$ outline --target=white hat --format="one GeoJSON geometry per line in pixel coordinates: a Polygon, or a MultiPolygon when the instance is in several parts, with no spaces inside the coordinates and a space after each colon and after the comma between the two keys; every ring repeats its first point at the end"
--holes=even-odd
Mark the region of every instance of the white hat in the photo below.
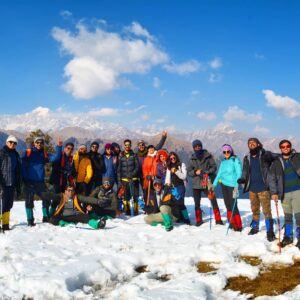
{"type": "Polygon", "coordinates": [[[6,142],[11,142],[18,143],[18,141],[16,137],[12,135],[9,135],[6,140],[6,142]]]}
{"type": "Polygon", "coordinates": [[[34,143],[38,142],[39,141],[40,141],[44,142],[44,137],[41,137],[39,136],[34,138],[34,143]]]}

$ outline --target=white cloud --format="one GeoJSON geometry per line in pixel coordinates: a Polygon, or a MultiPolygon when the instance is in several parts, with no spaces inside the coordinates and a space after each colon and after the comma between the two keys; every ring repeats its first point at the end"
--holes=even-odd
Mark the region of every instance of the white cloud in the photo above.
{"type": "Polygon", "coordinates": [[[102,96],[122,86],[123,76],[127,74],[144,74],[151,70],[153,66],[169,62],[168,54],[159,48],[150,36],[147,30],[142,28],[138,23],[132,23],[131,27],[132,37],[124,37],[118,33],[110,32],[98,27],[93,31],[89,31],[87,27],[80,22],[75,33],[57,27],[53,28],[52,33],[53,38],[60,43],[62,52],[72,56],[71,60],[65,65],[64,73],[68,80],[64,87],[66,91],[71,93],[75,98],[86,99],[90,99],[98,96],[102,96]],[[147,40],[141,40],[141,35],[147,40]]]}
{"type": "Polygon", "coordinates": [[[160,79],[158,77],[154,77],[153,80],[153,87],[157,89],[159,89],[161,85],[160,79]]]}
{"type": "Polygon", "coordinates": [[[194,97],[198,96],[200,93],[201,92],[197,90],[193,90],[191,93],[191,96],[194,97]]]}
{"type": "Polygon", "coordinates": [[[132,22],[131,26],[127,27],[128,30],[137,36],[139,36],[144,37],[150,40],[154,40],[154,37],[144,28],[138,23],[136,22],[132,22]]]}
{"type": "Polygon", "coordinates": [[[130,105],[131,103],[131,101],[127,101],[123,104],[126,106],[130,105]]]}
{"type": "Polygon", "coordinates": [[[120,111],[118,109],[110,108],[102,108],[98,110],[93,110],[88,112],[89,115],[94,116],[103,117],[116,116],[120,114],[120,111]]]}
{"type": "Polygon", "coordinates": [[[237,106],[230,106],[223,116],[226,121],[241,120],[254,123],[259,121],[263,118],[262,117],[261,113],[254,114],[248,113],[237,106]]]}
{"type": "Polygon", "coordinates": [[[222,80],[222,76],[218,74],[212,73],[210,73],[208,80],[210,83],[216,83],[221,81],[222,80]]]}
{"type": "Polygon", "coordinates": [[[65,18],[72,16],[72,13],[70,11],[66,10],[62,10],[60,13],[61,16],[65,18]]]}
{"type": "Polygon", "coordinates": [[[166,117],[162,117],[162,118],[157,119],[155,122],[159,124],[167,122],[166,121],[166,117]]]}
{"type": "Polygon", "coordinates": [[[209,61],[209,66],[213,69],[217,69],[221,68],[223,64],[221,59],[219,58],[214,58],[210,63],[209,61]]]}
{"type": "Polygon", "coordinates": [[[213,112],[199,112],[197,115],[198,118],[203,120],[210,121],[215,120],[217,117],[215,113],[213,112]]]}
{"type": "Polygon", "coordinates": [[[268,134],[270,131],[268,128],[260,127],[261,126],[257,126],[254,128],[254,132],[262,134],[268,134]]]}
{"type": "Polygon", "coordinates": [[[165,64],[163,67],[166,71],[170,73],[174,73],[180,75],[185,75],[199,71],[201,67],[201,64],[196,60],[190,60],[179,64],[177,64],[173,62],[169,64],[165,64]]]}
{"type": "Polygon", "coordinates": [[[287,96],[283,96],[277,95],[271,90],[262,90],[263,94],[264,94],[267,101],[267,106],[274,108],[280,112],[278,113],[280,113],[289,118],[295,118],[300,117],[300,103],[296,100],[287,96]]]}

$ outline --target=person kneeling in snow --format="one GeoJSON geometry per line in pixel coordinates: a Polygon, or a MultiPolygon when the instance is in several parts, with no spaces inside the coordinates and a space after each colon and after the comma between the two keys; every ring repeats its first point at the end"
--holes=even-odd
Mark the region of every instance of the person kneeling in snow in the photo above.
{"type": "Polygon", "coordinates": [[[96,204],[100,205],[99,200],[91,197],[87,197],[79,195],[75,195],[74,187],[70,185],[67,185],[64,193],[62,194],[43,193],[42,196],[44,198],[61,198],[59,205],[50,221],[53,225],[57,225],[64,226],[73,223],[85,223],[89,224],[92,228],[97,229],[101,229],[105,227],[106,223],[105,218],[98,218],[85,212],[83,204],[85,204],[87,212],[90,212],[92,209],[92,204],[96,204]]]}
{"type": "Polygon", "coordinates": [[[102,185],[95,188],[92,192],[89,197],[83,197],[86,198],[97,198],[98,200],[97,204],[96,205],[92,205],[93,209],[90,213],[92,215],[94,214],[100,217],[104,215],[106,219],[113,218],[115,218],[117,214],[117,210],[118,206],[116,193],[113,190],[113,186],[110,178],[108,177],[103,177],[102,181],[102,185]]]}
{"type": "Polygon", "coordinates": [[[145,222],[154,226],[161,223],[165,226],[166,231],[171,231],[173,228],[173,222],[180,219],[181,213],[180,208],[176,201],[173,197],[171,193],[171,189],[168,188],[164,189],[162,188],[162,184],[160,179],[154,179],[153,185],[155,192],[155,199],[153,199],[159,206],[159,211],[161,212],[156,213],[152,213],[144,218],[145,222]]]}

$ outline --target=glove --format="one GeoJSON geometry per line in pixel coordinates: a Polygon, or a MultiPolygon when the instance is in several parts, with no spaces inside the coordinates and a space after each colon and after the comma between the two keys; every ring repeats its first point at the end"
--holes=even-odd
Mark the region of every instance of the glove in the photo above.
{"type": "Polygon", "coordinates": [[[238,198],[239,197],[239,193],[238,188],[234,188],[233,191],[233,198],[238,198]]]}
{"type": "Polygon", "coordinates": [[[147,175],[146,178],[148,181],[152,180],[152,176],[151,175],[147,175]]]}
{"type": "Polygon", "coordinates": [[[245,184],[246,182],[247,181],[243,178],[239,178],[237,181],[238,184],[245,184]]]}

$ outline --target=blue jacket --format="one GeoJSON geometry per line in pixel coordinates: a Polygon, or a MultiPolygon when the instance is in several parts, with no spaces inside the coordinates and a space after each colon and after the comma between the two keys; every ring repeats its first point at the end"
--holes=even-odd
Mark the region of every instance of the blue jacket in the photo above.
{"type": "Polygon", "coordinates": [[[233,187],[238,187],[238,185],[237,180],[241,177],[242,173],[242,166],[241,162],[239,158],[235,156],[233,156],[228,159],[229,160],[223,159],[218,170],[217,175],[213,183],[214,189],[218,184],[219,182],[226,186],[233,187]]]}
{"type": "Polygon", "coordinates": [[[104,165],[103,169],[102,178],[107,177],[108,177],[115,182],[117,178],[117,161],[115,157],[111,155],[109,159],[104,153],[103,158],[104,165]]]}
{"type": "Polygon", "coordinates": [[[59,160],[62,150],[62,146],[56,146],[56,151],[54,155],[48,154],[44,152],[44,150],[40,151],[35,147],[28,149],[25,152],[22,157],[22,173],[24,181],[37,182],[44,182],[45,176],[45,164],[49,162],[53,162],[59,160]]]}

